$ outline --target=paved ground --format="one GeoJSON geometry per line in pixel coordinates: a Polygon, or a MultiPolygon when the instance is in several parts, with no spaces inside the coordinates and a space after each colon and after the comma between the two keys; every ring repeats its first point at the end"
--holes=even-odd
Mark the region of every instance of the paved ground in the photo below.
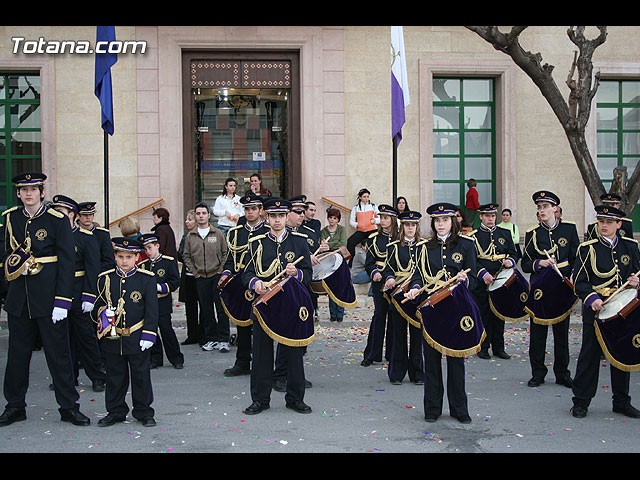
{"type": "MultiPolygon", "coordinates": [[[[387,381],[385,362],[365,368],[360,365],[373,308],[370,300],[360,294],[358,308],[348,310],[344,321],[339,324],[329,322],[326,300],[320,301],[316,340],[309,346],[305,366],[307,376],[314,386],[307,390],[305,400],[314,410],[307,416],[285,409],[283,393],[273,392],[270,410],[255,416],[246,416],[242,411],[250,404],[249,377],[226,378],[221,372],[233,363],[235,353],[204,352],[196,345],[184,346],[185,368],[177,371],[168,364],[152,372],[157,427],[145,428],[131,418],[125,423],[106,428],[97,427],[97,421],[105,414],[103,394],[92,392],[84,372],[80,377],[81,410],[93,420],[90,427],[76,427],[60,421],[53,394],[48,388],[50,380],[42,352],[34,352],[31,367],[27,420],[0,429],[0,451],[5,452],[136,453],[272,453],[441,453],[446,452],[477,453],[639,452],[638,431],[640,420],[628,419],[611,411],[610,378],[607,362],[603,361],[598,393],[586,418],[577,420],[570,415],[571,390],[555,384],[552,372],[540,388],[530,388],[525,385],[530,377],[528,323],[507,324],[505,335],[510,359],[482,360],[474,356],[466,360],[466,384],[472,423],[465,426],[448,416],[448,408],[435,424],[423,421],[423,387],[407,383],[395,387],[387,381]]],[[[570,369],[574,371],[581,340],[580,315],[571,318],[570,348],[571,358],[570,369]]],[[[8,335],[3,313],[0,319],[0,372],[4,373],[8,335]]],[[[185,339],[183,307],[178,306],[174,321],[179,340],[185,339]]],[[[634,373],[631,378],[631,394],[640,406],[640,377],[634,373]]],[[[553,352],[551,335],[546,351],[553,352]]]]}

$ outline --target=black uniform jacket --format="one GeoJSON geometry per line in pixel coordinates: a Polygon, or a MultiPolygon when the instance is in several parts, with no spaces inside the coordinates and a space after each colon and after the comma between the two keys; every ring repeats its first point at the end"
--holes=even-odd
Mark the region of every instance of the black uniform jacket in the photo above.
{"type": "Polygon", "coordinates": [[[103,336],[100,342],[101,349],[106,352],[127,355],[141,353],[140,344],[141,339],[148,340],[155,343],[157,335],[158,317],[157,283],[154,273],[137,267],[126,273],[117,267],[101,273],[98,278],[98,296],[94,312],[99,316],[106,307],[111,308],[119,319],[117,325],[119,338],[114,340],[103,336]]]}
{"type": "Polygon", "coordinates": [[[249,254],[249,238],[253,236],[269,233],[269,229],[264,222],[261,222],[252,229],[247,223],[231,228],[227,233],[227,243],[229,251],[223,270],[223,275],[233,275],[243,271],[250,259],[249,254]]]}
{"type": "MultiPolygon", "coordinates": [[[[633,235],[633,230],[632,221],[628,218],[623,218],[621,227],[617,231],[617,235],[623,237],[631,238],[633,235]]],[[[590,223],[587,227],[587,236],[586,240],[592,240],[597,238],[599,234],[598,221],[590,223]]]]}
{"type": "Polygon", "coordinates": [[[507,259],[511,261],[511,265],[515,266],[517,262],[517,252],[510,231],[504,228],[497,226],[490,228],[481,224],[479,228],[467,234],[475,243],[477,258],[477,282],[479,286],[484,285],[483,276],[487,273],[494,275],[500,270],[503,264],[503,260],[507,259]]]}
{"type": "Polygon", "coordinates": [[[367,251],[365,261],[365,269],[372,280],[374,275],[377,272],[382,275],[386,262],[387,246],[391,239],[388,233],[375,231],[367,239],[367,251]]]}
{"type": "Polygon", "coordinates": [[[629,238],[616,236],[613,243],[598,235],[598,238],[584,242],[579,246],[573,272],[575,292],[582,301],[584,306],[588,307],[598,298],[604,300],[625,283],[630,275],[640,271],[640,252],[637,241],[629,238]]]}
{"type": "Polygon", "coordinates": [[[42,271],[34,275],[21,275],[9,283],[5,305],[5,309],[9,314],[20,316],[25,309],[31,318],[51,316],[54,306],[69,310],[72,304],[74,276],[74,241],[70,224],[66,216],[54,209],[43,204],[32,218],[22,206],[10,208],[3,213],[5,229],[4,248],[6,256],[13,251],[10,239],[12,234],[18,244],[22,244],[28,236],[31,242],[31,251],[38,262],[43,265],[42,271]]]}
{"type": "Polygon", "coordinates": [[[171,293],[180,287],[180,276],[176,259],[167,255],[160,254],[153,260],[148,258],[138,264],[139,268],[155,273],[157,283],[161,290],[157,292],[158,304],[158,311],[159,315],[164,315],[171,314],[173,310],[172,308],[173,304],[171,293]]]}
{"type": "Polygon", "coordinates": [[[521,265],[524,272],[535,274],[540,270],[539,261],[548,259],[545,251],[556,260],[556,264],[561,272],[565,277],[569,277],[576,257],[577,249],[580,243],[575,224],[571,222],[562,221],[558,221],[554,227],[549,227],[543,222],[527,231],[525,235],[525,242],[521,265]]]}
{"type": "Polygon", "coordinates": [[[429,241],[425,240],[421,242],[416,271],[411,284],[422,286],[427,285],[425,293],[429,294],[438,288],[451,277],[457,275],[460,271],[468,269],[466,285],[469,290],[473,290],[477,283],[477,268],[475,242],[469,237],[459,234],[456,238],[448,237],[446,242],[436,239],[429,241]]]}
{"type": "MultiPolygon", "coordinates": [[[[394,240],[387,243],[386,257],[386,261],[382,271],[383,281],[384,282],[391,278],[395,278],[396,284],[397,288],[406,281],[410,282],[416,269],[418,253],[421,247],[419,245],[425,243],[416,240],[406,241],[394,240]]],[[[414,285],[407,285],[410,288],[414,285]]]]}
{"type": "Polygon", "coordinates": [[[99,255],[98,246],[92,232],[76,226],[72,229],[75,249],[75,273],[73,297],[73,303],[74,307],[80,307],[83,302],[95,303],[97,295],[97,278],[100,271],[99,255]]]}
{"type": "Polygon", "coordinates": [[[243,282],[246,288],[254,290],[255,283],[259,280],[267,282],[284,270],[287,264],[296,261],[299,257],[303,257],[301,261],[296,264],[298,270],[297,279],[307,286],[312,278],[312,269],[310,255],[310,250],[306,235],[285,228],[279,243],[271,231],[265,234],[252,236],[249,241],[249,260],[243,274],[243,282]]]}
{"type": "Polygon", "coordinates": [[[114,252],[109,230],[105,228],[97,226],[95,226],[91,229],[98,245],[100,265],[100,273],[115,267],[115,263],[114,252]]]}

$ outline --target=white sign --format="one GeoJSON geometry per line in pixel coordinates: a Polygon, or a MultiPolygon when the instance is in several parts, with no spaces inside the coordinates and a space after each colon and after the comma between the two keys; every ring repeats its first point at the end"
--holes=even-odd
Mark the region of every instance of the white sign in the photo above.
{"type": "Polygon", "coordinates": [[[253,161],[265,161],[266,157],[266,156],[265,152],[253,152],[253,161]]]}

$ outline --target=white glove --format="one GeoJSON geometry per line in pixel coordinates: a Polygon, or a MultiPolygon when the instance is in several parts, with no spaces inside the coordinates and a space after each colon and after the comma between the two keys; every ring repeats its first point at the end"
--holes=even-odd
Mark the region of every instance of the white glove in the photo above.
{"type": "Polygon", "coordinates": [[[146,340],[140,340],[140,343],[141,351],[143,351],[149,348],[153,345],[153,342],[146,340]]]}
{"type": "Polygon", "coordinates": [[[162,288],[160,284],[157,284],[157,292],[161,293],[162,292],[162,288]]]}
{"type": "Polygon", "coordinates": [[[65,319],[67,317],[67,313],[68,313],[66,309],[58,307],[54,307],[53,309],[52,316],[52,320],[54,324],[61,320],[65,319]]]}
{"type": "Polygon", "coordinates": [[[82,309],[83,313],[87,313],[92,311],[94,307],[94,304],[90,302],[82,302],[82,309]]]}

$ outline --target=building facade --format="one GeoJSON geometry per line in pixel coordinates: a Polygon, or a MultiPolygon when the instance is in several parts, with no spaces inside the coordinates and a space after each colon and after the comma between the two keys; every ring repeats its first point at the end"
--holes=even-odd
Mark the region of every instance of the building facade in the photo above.
{"type": "MultiPolygon", "coordinates": [[[[160,204],[169,210],[176,235],[182,235],[184,213],[200,200],[213,204],[226,178],[236,178],[240,194],[247,190],[250,174],[258,172],[273,193],[291,196],[303,193],[318,205],[318,216],[325,225],[324,210],[333,203],[345,207],[343,225],[361,187],[369,189],[373,203],[391,203],[393,187],[390,99],[390,26],[116,26],[116,39],[144,45],[144,51],[122,51],[112,69],[115,134],[109,138],[109,219],[111,224],[135,211],[143,232],[153,226],[149,205],[160,204]]],[[[406,26],[404,36],[411,100],[397,153],[397,194],[406,197],[411,208],[422,212],[436,200],[463,204],[468,178],[477,179],[481,203],[494,201],[511,210],[522,234],[536,222],[531,193],[546,188],[561,196],[564,219],[576,222],[580,233],[594,217],[591,203],[559,122],[533,83],[508,57],[462,26],[406,26]]],[[[4,208],[16,202],[10,179],[22,170],[41,169],[48,175],[47,198],[59,192],[81,201],[98,201],[96,220],[104,218],[104,141],[100,123],[100,105],[94,94],[94,55],[81,51],[85,42],[95,43],[96,26],[1,26],[0,31],[0,162],[0,203],[4,208]]],[[[606,187],[612,179],[614,166],[627,166],[630,176],[640,156],[640,50],[627,46],[640,44],[640,26],[609,26],[607,41],[595,51],[594,66],[603,79],[586,136],[606,187]]],[[[521,37],[524,49],[541,53],[544,62],[555,66],[554,77],[563,92],[575,49],[566,34],[567,27],[546,26],[528,28],[521,37]]],[[[639,208],[634,214],[635,230],[640,230],[639,208]]]]}

